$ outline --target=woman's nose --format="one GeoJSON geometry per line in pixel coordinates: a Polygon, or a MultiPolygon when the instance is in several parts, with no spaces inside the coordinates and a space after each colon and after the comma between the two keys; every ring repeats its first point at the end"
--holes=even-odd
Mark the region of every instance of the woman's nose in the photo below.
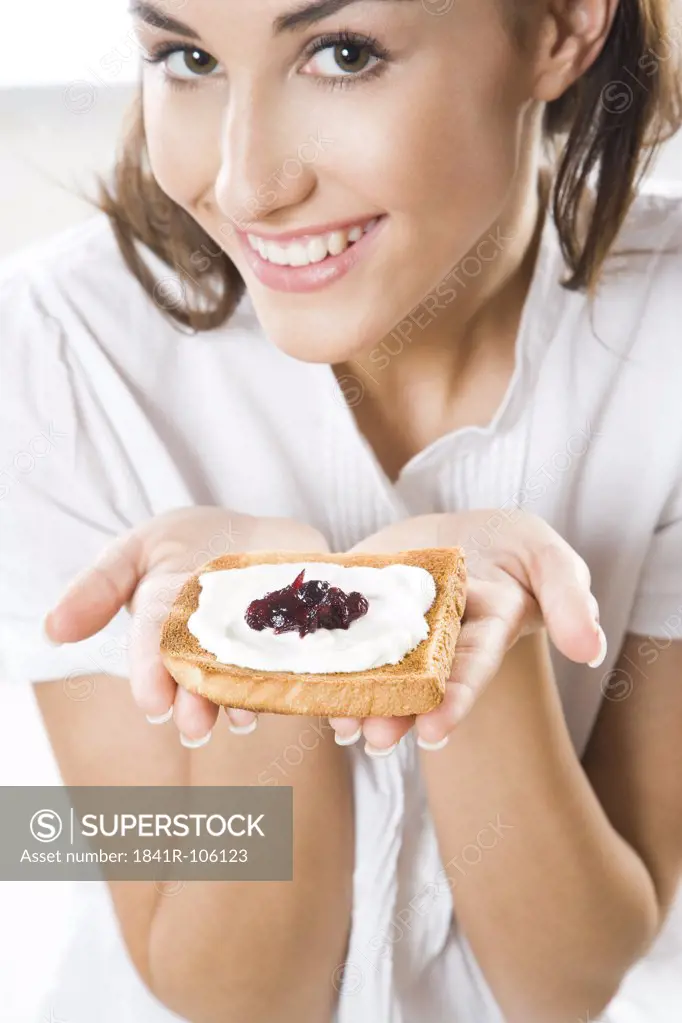
{"type": "Polygon", "coordinates": [[[238,229],[245,230],[282,207],[299,205],[315,187],[315,173],[309,155],[313,148],[305,133],[292,127],[274,103],[268,108],[253,102],[230,105],[224,114],[221,141],[221,161],[215,184],[215,200],[219,209],[238,229]]]}

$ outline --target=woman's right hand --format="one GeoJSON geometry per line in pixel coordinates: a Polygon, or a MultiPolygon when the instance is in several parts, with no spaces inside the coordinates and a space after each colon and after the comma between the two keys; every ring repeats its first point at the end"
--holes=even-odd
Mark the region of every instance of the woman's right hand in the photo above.
{"type": "MultiPolygon", "coordinates": [[[[207,743],[218,716],[219,706],[178,686],[162,664],[159,649],[161,628],[180,588],[204,563],[223,554],[262,550],[287,550],[305,552],[329,552],[328,542],[320,532],[309,525],[285,518],[259,518],[211,506],[179,509],[156,516],[123,535],[106,548],[96,563],[77,577],[45,619],[45,632],[54,643],[75,642],[88,638],[104,628],[123,605],[130,611],[132,635],[129,650],[130,684],[135,701],[153,724],[173,719],[180,732],[183,745],[194,747],[207,743]]],[[[256,727],[257,716],[250,711],[226,708],[232,731],[251,731],[256,727]]]]}

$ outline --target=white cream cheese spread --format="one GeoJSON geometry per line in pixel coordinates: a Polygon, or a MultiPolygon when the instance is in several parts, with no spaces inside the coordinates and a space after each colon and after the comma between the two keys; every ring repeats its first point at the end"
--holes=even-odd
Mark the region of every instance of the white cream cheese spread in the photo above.
{"type": "Polygon", "coordinates": [[[327,562],[259,564],[243,568],[206,572],[199,575],[200,592],[197,610],[190,616],[186,626],[202,647],[223,663],[256,670],[306,673],[354,672],[397,663],[429,635],[429,627],[425,615],[435,599],[436,585],[432,575],[422,567],[394,564],[382,568],[339,565],[327,562]],[[359,591],[369,602],[367,613],[351,623],[348,629],[321,629],[301,637],[296,630],[276,635],[272,629],[254,630],[246,623],[245,614],[251,601],[291,584],[303,568],[306,581],[322,579],[346,592],[359,591]]]}

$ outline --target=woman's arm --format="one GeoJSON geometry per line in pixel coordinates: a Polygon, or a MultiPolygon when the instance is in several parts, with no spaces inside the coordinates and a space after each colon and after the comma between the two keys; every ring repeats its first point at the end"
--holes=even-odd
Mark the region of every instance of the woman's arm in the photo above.
{"type": "Polygon", "coordinates": [[[109,882],[125,945],[142,980],[160,1001],[193,1023],[329,1023],[336,996],[332,979],[335,967],[345,959],[352,898],[353,834],[352,795],[345,751],[334,743],[332,730],[319,719],[262,714],[257,731],[244,738],[219,727],[208,745],[192,751],[180,745],[173,723],[153,727],[139,714],[127,680],[104,675],[94,677],[89,699],[69,701],[61,684],[49,681],[34,686],[37,699],[65,785],[242,785],[281,784],[293,786],[294,878],[292,882],[238,882],[188,881],[173,897],[161,896],[152,882],[109,882]],[[284,751],[293,746],[304,753],[300,758],[284,751]]]}
{"type": "MultiPolygon", "coordinates": [[[[440,753],[421,752],[421,764],[457,918],[509,1023],[569,1023],[596,1018],[615,993],[626,970],[648,949],[677,885],[682,856],[682,644],[674,644],[645,669],[646,681],[623,703],[605,702],[586,754],[584,770],[573,750],[554,681],[544,632],[521,638],[510,650],[498,675],[440,753]]],[[[642,661],[642,639],[629,638],[619,663],[642,661]]]]}

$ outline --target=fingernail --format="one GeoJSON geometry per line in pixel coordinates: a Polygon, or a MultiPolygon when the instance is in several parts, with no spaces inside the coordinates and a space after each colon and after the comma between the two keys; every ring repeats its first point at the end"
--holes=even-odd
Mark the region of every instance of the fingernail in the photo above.
{"type": "Polygon", "coordinates": [[[588,662],[588,666],[592,668],[597,668],[603,663],[606,657],[608,647],[607,646],[607,640],[603,630],[600,625],[598,628],[600,643],[600,651],[596,658],[588,662]]]}
{"type": "Polygon", "coordinates": [[[600,613],[598,601],[594,595],[590,593],[590,605],[592,609],[592,613],[596,624],[599,624],[600,613]]]}
{"type": "Polygon", "coordinates": [[[212,734],[212,728],[206,735],[198,739],[192,739],[186,736],[182,733],[180,733],[180,739],[181,743],[184,747],[192,749],[201,747],[208,743],[212,734]]]}
{"type": "Polygon", "coordinates": [[[378,748],[367,742],[366,741],[364,748],[366,754],[373,757],[385,757],[391,754],[398,744],[397,742],[386,748],[378,748]]]}
{"type": "Polygon", "coordinates": [[[228,726],[229,730],[234,734],[239,735],[246,735],[252,733],[256,728],[258,723],[258,719],[257,717],[248,724],[241,726],[236,725],[230,722],[228,726]]]}
{"type": "Polygon", "coordinates": [[[160,715],[155,716],[149,715],[145,715],[148,722],[154,725],[158,724],[162,724],[170,720],[173,715],[173,705],[171,705],[169,709],[164,713],[160,715]]]}
{"type": "Polygon", "coordinates": [[[361,738],[362,732],[362,725],[357,730],[357,731],[348,736],[344,737],[335,732],[335,743],[341,746],[349,746],[354,744],[361,738]]]}
{"type": "Polygon", "coordinates": [[[60,647],[63,643],[55,640],[48,634],[46,625],[48,615],[43,622],[42,628],[43,636],[46,642],[50,645],[54,647],[60,647]]]}
{"type": "Polygon", "coordinates": [[[418,735],[417,740],[417,745],[422,749],[430,751],[438,750],[443,748],[449,743],[449,736],[446,736],[438,742],[429,742],[418,735]]]}

